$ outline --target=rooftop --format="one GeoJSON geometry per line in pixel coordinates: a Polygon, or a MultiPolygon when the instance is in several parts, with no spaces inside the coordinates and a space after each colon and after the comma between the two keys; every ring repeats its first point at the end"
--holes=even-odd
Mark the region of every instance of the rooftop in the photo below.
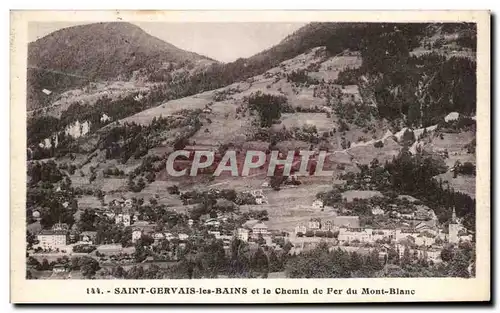
{"type": "Polygon", "coordinates": [[[251,228],[268,228],[267,225],[263,224],[265,223],[260,223],[260,222],[256,224],[251,228]]]}

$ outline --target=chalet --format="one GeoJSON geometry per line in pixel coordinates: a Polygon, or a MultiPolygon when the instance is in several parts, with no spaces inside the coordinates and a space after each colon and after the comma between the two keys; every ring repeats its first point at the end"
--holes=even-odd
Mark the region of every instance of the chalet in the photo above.
{"type": "Polygon", "coordinates": [[[138,93],[134,98],[135,101],[140,102],[144,97],[144,95],[140,93],[138,93]]]}
{"type": "Polygon", "coordinates": [[[60,230],[43,230],[37,235],[37,239],[39,242],[38,246],[44,249],[61,249],[66,247],[68,238],[68,231],[60,230]]]}
{"type": "Polygon", "coordinates": [[[334,226],[337,227],[360,228],[360,225],[359,216],[337,216],[333,219],[334,226]]]}
{"type": "Polygon", "coordinates": [[[126,213],[119,213],[121,214],[117,214],[114,216],[115,220],[115,224],[122,224],[126,227],[131,225],[131,218],[130,214],[126,213]]]}
{"type": "Polygon", "coordinates": [[[420,233],[420,231],[410,228],[406,228],[408,229],[396,229],[395,234],[395,238],[393,238],[397,241],[399,241],[403,239],[407,239],[408,236],[412,237],[414,240],[420,233]]]}
{"type": "Polygon", "coordinates": [[[143,232],[141,229],[135,228],[132,232],[132,242],[134,243],[138,241],[138,240],[142,238],[143,232]]]}
{"type": "Polygon", "coordinates": [[[263,204],[267,204],[267,200],[266,200],[262,197],[255,197],[255,200],[256,204],[260,205],[263,204]]]}
{"type": "Polygon", "coordinates": [[[318,230],[321,228],[321,221],[318,219],[311,219],[308,223],[308,229],[313,231],[318,230]]]}
{"type": "Polygon", "coordinates": [[[307,230],[306,226],[302,225],[297,225],[295,228],[295,234],[304,234],[308,231],[307,230]]]}
{"type": "Polygon", "coordinates": [[[121,253],[123,250],[123,248],[121,244],[104,244],[106,245],[101,245],[97,246],[97,251],[103,254],[114,254],[121,253]]]}
{"type": "Polygon", "coordinates": [[[400,217],[404,219],[413,219],[415,218],[415,214],[413,213],[404,213],[400,214],[400,217]]]}
{"type": "Polygon", "coordinates": [[[85,231],[79,234],[79,242],[77,243],[84,244],[93,244],[95,241],[97,236],[97,232],[95,231],[85,231]]]}
{"type": "Polygon", "coordinates": [[[459,236],[459,242],[464,242],[469,241],[467,242],[472,242],[472,235],[468,234],[469,235],[463,235],[459,236]]]}

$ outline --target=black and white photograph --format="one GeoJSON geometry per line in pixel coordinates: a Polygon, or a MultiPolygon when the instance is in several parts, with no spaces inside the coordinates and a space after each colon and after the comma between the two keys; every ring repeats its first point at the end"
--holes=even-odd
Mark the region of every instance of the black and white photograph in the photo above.
{"type": "MultiPolygon", "coordinates": [[[[411,288],[390,288],[391,279],[434,278],[475,279],[478,268],[489,267],[489,259],[478,262],[477,249],[478,237],[476,191],[478,105],[478,30],[476,22],[313,21],[267,22],[80,21],[76,20],[27,22],[25,85],[26,125],[25,170],[15,174],[25,176],[24,224],[25,244],[14,248],[25,250],[25,280],[168,280],[171,285],[177,280],[233,279],[234,287],[217,290],[219,294],[245,295],[251,291],[237,285],[241,279],[334,279],[387,278],[387,288],[359,288],[358,295],[415,295],[411,288]]],[[[86,293],[130,294],[141,291],[119,284],[107,291],[87,287],[86,293]]],[[[271,290],[275,294],[306,295],[312,290],[286,284],[271,290]]],[[[186,294],[204,293],[187,287],[186,294]]]]}

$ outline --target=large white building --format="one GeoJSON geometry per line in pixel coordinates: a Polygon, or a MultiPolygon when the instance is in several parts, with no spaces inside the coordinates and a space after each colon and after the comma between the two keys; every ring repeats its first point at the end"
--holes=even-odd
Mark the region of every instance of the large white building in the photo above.
{"type": "Polygon", "coordinates": [[[415,239],[415,244],[418,246],[430,246],[434,244],[436,240],[436,236],[431,234],[427,232],[423,232],[416,236],[415,239]]]}
{"type": "Polygon", "coordinates": [[[62,249],[66,247],[67,243],[67,231],[61,230],[43,230],[36,236],[39,242],[38,246],[44,249],[62,249]]]}

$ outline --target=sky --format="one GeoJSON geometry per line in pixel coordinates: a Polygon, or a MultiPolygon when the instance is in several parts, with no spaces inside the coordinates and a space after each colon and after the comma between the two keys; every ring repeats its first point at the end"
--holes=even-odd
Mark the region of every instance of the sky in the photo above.
{"type": "MultiPolygon", "coordinates": [[[[148,33],[172,44],[182,49],[198,53],[222,62],[231,62],[239,58],[246,58],[273,46],[289,35],[306,24],[304,23],[190,23],[133,22],[148,33]]],[[[29,42],[34,41],[54,31],[67,27],[85,24],[76,22],[41,22],[39,23],[30,23],[28,33],[29,42]]]]}

